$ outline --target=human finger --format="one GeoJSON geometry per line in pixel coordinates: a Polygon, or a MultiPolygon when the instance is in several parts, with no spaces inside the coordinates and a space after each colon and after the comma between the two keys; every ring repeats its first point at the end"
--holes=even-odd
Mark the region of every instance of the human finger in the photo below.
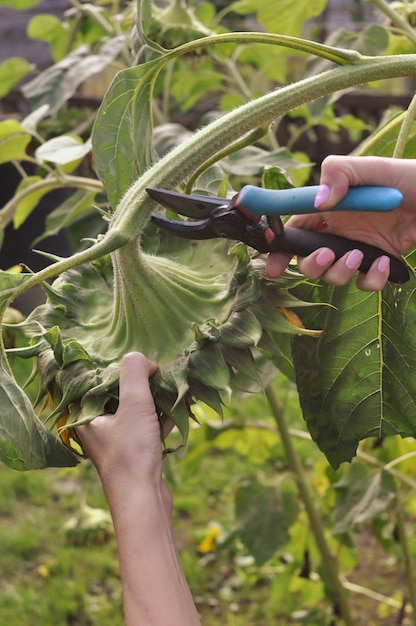
{"type": "Polygon", "coordinates": [[[157,370],[157,366],[149,360],[142,354],[138,352],[130,352],[124,356],[121,362],[120,379],[120,398],[119,407],[117,413],[125,412],[130,415],[143,414],[147,414],[155,410],[154,403],[149,384],[149,377],[153,375],[157,370]]]}
{"type": "Polygon", "coordinates": [[[390,258],[384,255],[374,261],[367,273],[359,273],[356,282],[358,288],[363,291],[381,291],[385,286],[388,281],[390,269],[390,258]]]}
{"type": "MultiPolygon", "coordinates": [[[[267,278],[274,279],[281,275],[288,265],[293,255],[285,252],[275,251],[269,254],[266,261],[265,273],[267,278]]],[[[290,226],[292,228],[297,228],[309,230],[317,230],[324,222],[321,214],[303,215],[292,216],[286,223],[286,226],[290,226]]]]}
{"type": "Polygon", "coordinates": [[[272,279],[278,278],[281,275],[288,265],[291,259],[292,258],[290,254],[283,252],[273,252],[268,255],[266,260],[265,273],[267,278],[272,279]]]}
{"type": "Polygon", "coordinates": [[[342,286],[349,282],[356,273],[362,261],[364,256],[361,250],[353,249],[345,254],[328,268],[321,276],[322,279],[329,284],[336,286],[342,286]]]}
{"type": "Polygon", "coordinates": [[[298,259],[298,265],[301,272],[309,278],[314,279],[321,278],[331,285],[338,286],[346,284],[354,275],[361,264],[363,258],[363,254],[359,249],[354,249],[348,252],[335,262],[335,254],[330,248],[322,248],[307,257],[298,259]]]}
{"type": "Polygon", "coordinates": [[[344,197],[350,187],[366,185],[389,186],[396,186],[401,177],[400,170],[400,164],[397,160],[380,157],[362,157],[352,156],[330,155],[324,159],[321,165],[320,183],[315,201],[315,208],[325,210],[330,209],[344,197]]]}

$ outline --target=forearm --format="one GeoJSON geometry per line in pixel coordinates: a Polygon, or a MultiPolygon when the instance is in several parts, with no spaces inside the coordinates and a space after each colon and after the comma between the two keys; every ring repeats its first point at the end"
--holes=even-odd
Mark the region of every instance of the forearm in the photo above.
{"type": "Polygon", "coordinates": [[[161,490],[151,487],[132,493],[123,500],[118,493],[116,496],[107,495],[112,513],[118,544],[120,568],[123,591],[123,598],[126,626],[167,626],[200,626],[201,623],[180,563],[169,512],[161,490]]]}
{"type": "Polygon", "coordinates": [[[118,546],[126,626],[201,626],[195,606],[179,560],[171,520],[171,496],[166,484],[162,479],[162,450],[160,436],[160,427],[148,380],[157,368],[141,354],[132,352],[122,359],[120,374],[120,403],[115,415],[108,414],[95,418],[90,424],[76,427],[85,453],[90,458],[98,471],[113,518],[118,546]]]}

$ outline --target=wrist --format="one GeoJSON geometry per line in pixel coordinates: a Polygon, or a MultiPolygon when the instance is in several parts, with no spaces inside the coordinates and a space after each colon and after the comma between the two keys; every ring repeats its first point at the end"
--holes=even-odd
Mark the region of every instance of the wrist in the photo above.
{"type": "Polygon", "coordinates": [[[136,515],[142,515],[144,511],[149,517],[153,514],[157,517],[161,512],[166,513],[170,516],[172,509],[172,498],[168,486],[162,478],[145,481],[143,479],[135,481],[130,476],[124,477],[119,474],[113,475],[105,479],[100,475],[107,501],[115,523],[120,516],[134,520],[136,515]]]}

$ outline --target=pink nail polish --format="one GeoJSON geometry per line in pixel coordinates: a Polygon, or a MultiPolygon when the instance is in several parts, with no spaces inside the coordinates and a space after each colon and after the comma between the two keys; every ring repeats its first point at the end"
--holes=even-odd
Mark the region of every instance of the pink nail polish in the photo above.
{"type": "Polygon", "coordinates": [[[349,254],[345,262],[347,268],[351,270],[359,269],[358,268],[364,256],[362,252],[363,251],[361,251],[357,249],[353,249],[349,254]]]}
{"type": "Polygon", "coordinates": [[[324,267],[328,265],[334,261],[335,259],[335,255],[333,251],[331,249],[327,248],[322,248],[319,252],[316,258],[316,262],[320,267],[324,267]]]}
{"type": "Polygon", "coordinates": [[[325,185],[320,185],[317,192],[314,203],[314,208],[318,208],[328,200],[330,194],[330,190],[329,186],[325,185]]]}
{"type": "Polygon", "coordinates": [[[379,259],[377,266],[378,271],[382,273],[386,272],[389,268],[390,262],[389,257],[388,257],[384,255],[379,259]]]}

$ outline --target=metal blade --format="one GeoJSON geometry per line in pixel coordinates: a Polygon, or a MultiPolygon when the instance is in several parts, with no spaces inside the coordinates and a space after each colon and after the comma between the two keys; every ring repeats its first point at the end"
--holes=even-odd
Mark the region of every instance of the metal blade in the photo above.
{"type": "Polygon", "coordinates": [[[219,236],[213,232],[206,220],[195,221],[191,222],[176,220],[171,220],[159,214],[153,213],[151,217],[152,222],[158,226],[161,227],[175,235],[186,239],[201,240],[210,239],[219,236]]]}
{"type": "Polygon", "coordinates": [[[150,197],[163,206],[179,214],[189,217],[199,219],[205,219],[209,217],[213,209],[223,206],[228,206],[230,200],[222,198],[193,194],[189,195],[183,194],[176,192],[152,188],[147,188],[146,190],[150,197]]]}

